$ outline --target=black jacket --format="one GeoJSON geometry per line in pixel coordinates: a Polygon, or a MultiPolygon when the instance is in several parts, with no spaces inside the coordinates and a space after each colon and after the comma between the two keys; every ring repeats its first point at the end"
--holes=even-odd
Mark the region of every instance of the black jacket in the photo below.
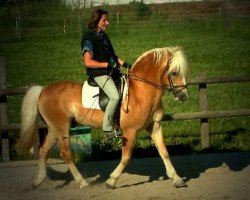
{"type": "MultiPolygon", "coordinates": [[[[118,62],[118,59],[116,55],[115,54],[113,47],[109,38],[103,31],[100,35],[101,36],[97,36],[96,32],[93,30],[89,30],[84,33],[81,43],[81,48],[83,49],[84,42],[87,40],[88,40],[92,43],[93,47],[93,59],[100,62],[109,62],[111,58],[116,62],[118,62]]],[[[86,71],[88,76],[97,77],[95,76],[105,75],[109,75],[112,73],[119,73],[114,71],[117,71],[115,70],[111,71],[113,70],[110,68],[92,68],[86,67],[86,71]]]]}

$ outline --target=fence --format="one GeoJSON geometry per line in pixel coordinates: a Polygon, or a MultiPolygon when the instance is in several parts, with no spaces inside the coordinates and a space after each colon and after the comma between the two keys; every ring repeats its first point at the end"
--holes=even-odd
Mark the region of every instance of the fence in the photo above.
{"type": "MultiPolygon", "coordinates": [[[[148,17],[142,19],[154,22],[150,24],[140,24],[141,20],[141,15],[146,13],[140,13],[127,8],[125,11],[119,9],[116,11],[111,9],[111,13],[109,14],[109,18],[112,24],[119,24],[119,29],[127,30],[132,24],[136,25],[137,29],[141,26],[145,26],[150,27],[157,29],[158,23],[163,24],[170,21],[179,22],[184,22],[186,25],[191,23],[192,19],[203,19],[216,18],[216,21],[222,21],[226,18],[233,18],[238,17],[242,15],[248,15],[249,5],[228,6],[222,5],[218,2],[218,5],[210,7],[200,7],[197,9],[193,9],[193,7],[186,7],[186,6],[178,8],[173,5],[169,4],[166,12],[159,8],[157,12],[155,11],[148,17]]],[[[31,16],[29,17],[25,17],[19,14],[15,17],[15,23],[12,28],[15,26],[16,37],[20,39],[26,34],[32,30],[41,29],[45,30],[50,28],[57,29],[57,32],[61,32],[64,34],[71,32],[82,33],[86,29],[85,25],[86,25],[90,15],[89,11],[78,9],[78,12],[73,13],[71,16],[55,17],[35,17],[31,16]]],[[[5,19],[4,20],[6,24],[12,24],[13,18],[5,19]]],[[[109,29],[112,30],[112,25],[109,29]]]]}

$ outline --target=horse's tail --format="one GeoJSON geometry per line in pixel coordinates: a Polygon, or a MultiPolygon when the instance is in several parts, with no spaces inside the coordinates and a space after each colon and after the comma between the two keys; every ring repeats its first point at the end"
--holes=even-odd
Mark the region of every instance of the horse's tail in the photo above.
{"type": "Polygon", "coordinates": [[[27,92],[24,98],[22,103],[21,114],[21,126],[20,137],[16,145],[16,149],[18,153],[21,153],[28,152],[35,143],[38,137],[39,123],[39,117],[38,102],[40,94],[41,94],[42,88],[41,86],[32,86],[27,92]]]}

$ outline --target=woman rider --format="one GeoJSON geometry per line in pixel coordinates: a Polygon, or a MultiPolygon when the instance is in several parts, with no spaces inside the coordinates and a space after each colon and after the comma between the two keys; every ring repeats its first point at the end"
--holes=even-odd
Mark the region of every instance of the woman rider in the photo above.
{"type": "Polygon", "coordinates": [[[116,56],[114,49],[109,38],[105,32],[109,25],[108,16],[108,12],[101,9],[99,9],[94,11],[88,25],[89,30],[87,30],[83,36],[81,44],[84,63],[85,63],[87,75],[95,80],[98,85],[106,94],[109,98],[109,101],[105,111],[103,122],[103,128],[105,135],[107,139],[117,136],[121,136],[121,132],[114,129],[112,124],[115,112],[117,108],[119,101],[119,94],[114,81],[121,76],[120,75],[119,67],[120,65],[126,68],[132,67],[131,65],[125,62],[116,56]]]}

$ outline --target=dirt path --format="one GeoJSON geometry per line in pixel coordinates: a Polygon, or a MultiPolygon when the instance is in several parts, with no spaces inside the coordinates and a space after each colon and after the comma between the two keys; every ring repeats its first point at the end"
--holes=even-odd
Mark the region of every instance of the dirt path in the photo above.
{"type": "Polygon", "coordinates": [[[164,176],[165,173],[162,161],[158,158],[133,159],[125,171],[117,182],[117,188],[113,190],[107,189],[104,184],[106,179],[118,163],[118,161],[89,162],[77,164],[80,171],[87,179],[92,184],[88,188],[79,189],[75,184],[65,164],[51,164],[48,168],[48,173],[49,177],[37,190],[32,190],[30,186],[30,180],[37,170],[37,165],[33,162],[24,162],[0,163],[0,199],[19,200],[91,200],[135,200],[139,199],[148,200],[183,200],[187,199],[198,200],[250,200],[250,151],[243,153],[232,153],[179,156],[172,157],[172,161],[181,177],[185,176],[188,187],[176,189],[172,186],[172,181],[168,179],[164,176]]]}

